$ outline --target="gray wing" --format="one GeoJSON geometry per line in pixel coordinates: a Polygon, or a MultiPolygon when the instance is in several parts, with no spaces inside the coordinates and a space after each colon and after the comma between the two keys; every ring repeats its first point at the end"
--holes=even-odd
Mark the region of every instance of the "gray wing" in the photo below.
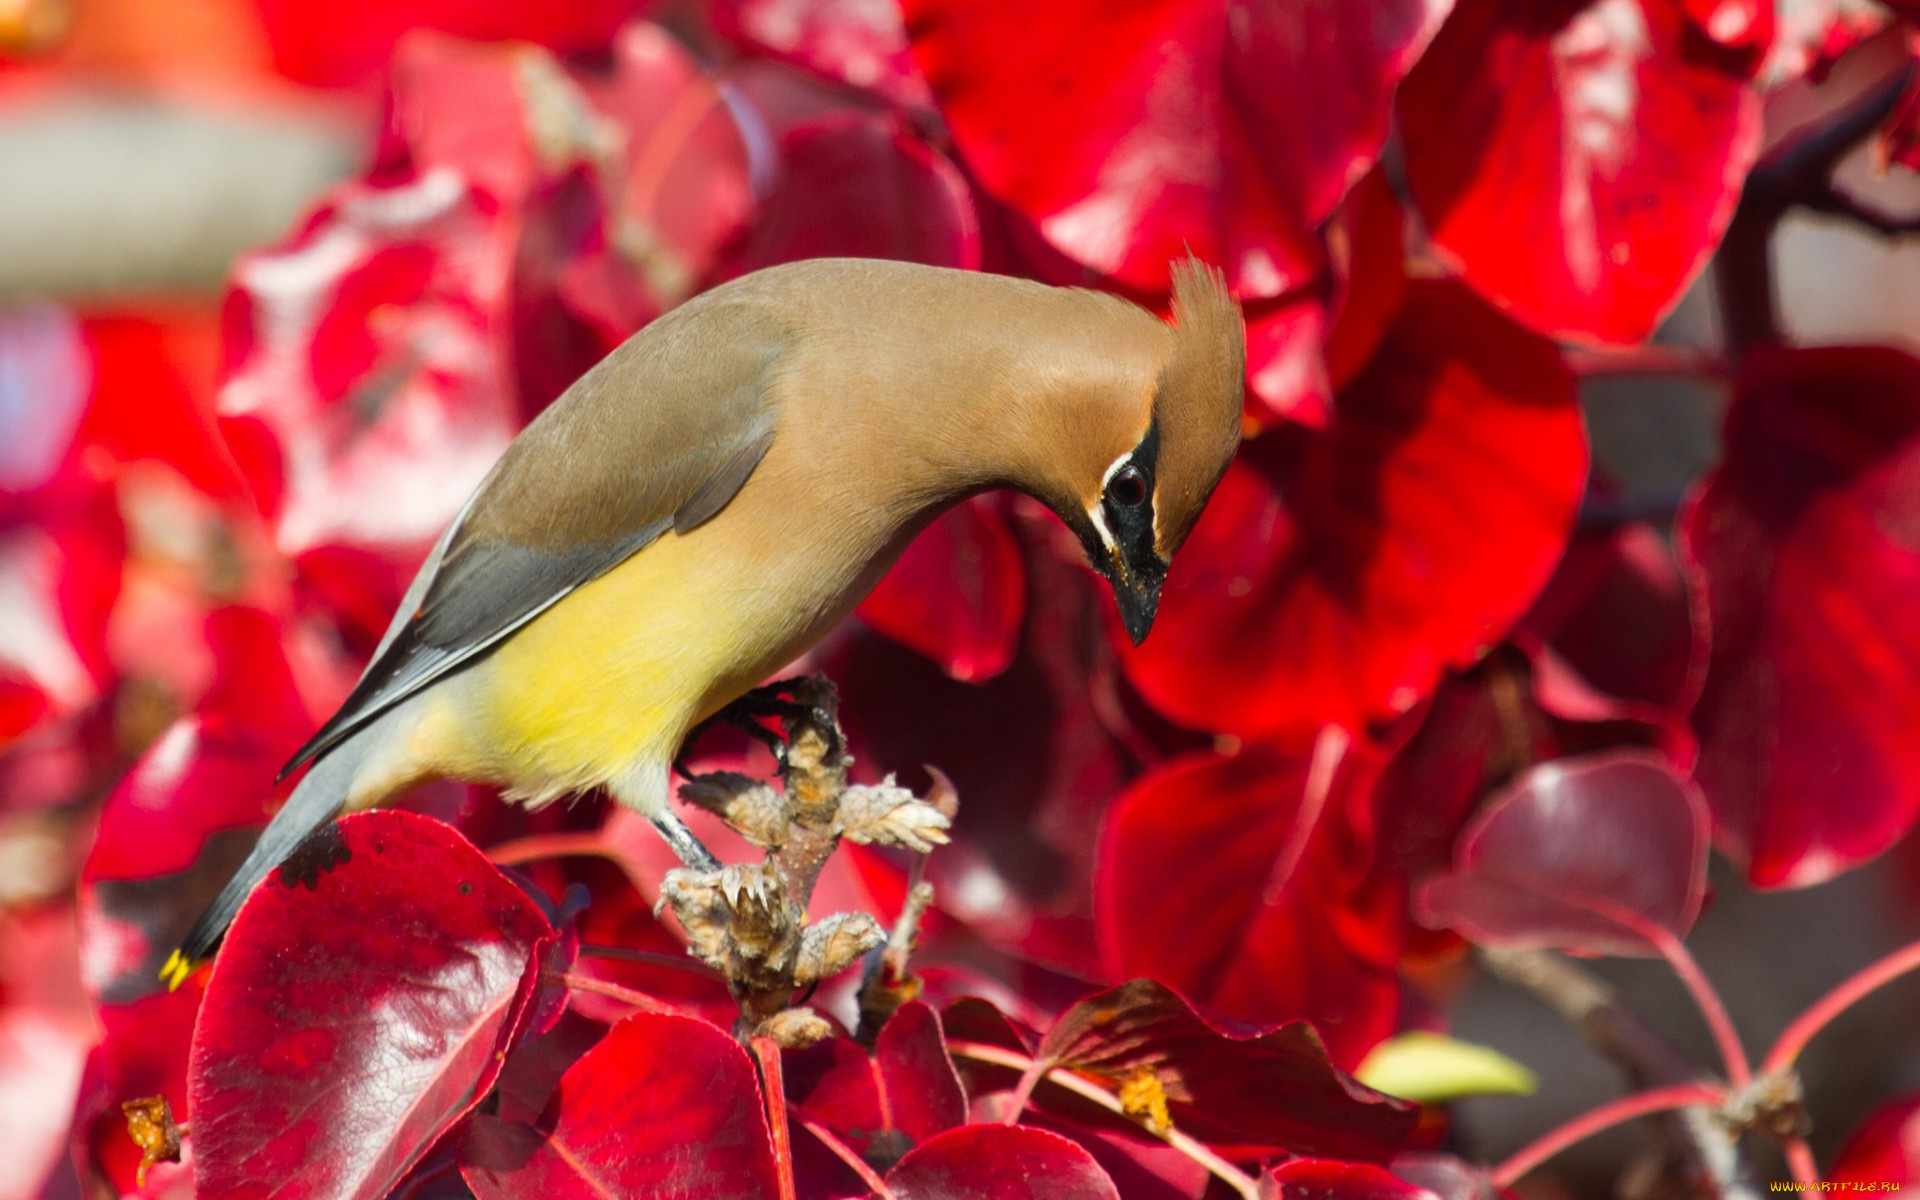
{"type": "Polygon", "coordinates": [[[718,513],[749,478],[774,438],[776,409],[768,387],[785,340],[763,307],[695,301],[653,323],[589,372],[516,438],[423,566],[367,670],[342,706],[284,767],[282,776],[325,753],[385,711],[477,659],[571,592],[672,531],[685,533],[718,513]]]}

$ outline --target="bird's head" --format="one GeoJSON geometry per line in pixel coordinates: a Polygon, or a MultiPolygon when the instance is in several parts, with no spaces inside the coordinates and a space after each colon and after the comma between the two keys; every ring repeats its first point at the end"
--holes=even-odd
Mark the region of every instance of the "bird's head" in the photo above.
{"type": "Polygon", "coordinates": [[[1172,556],[1188,535],[1239,445],[1245,368],[1245,333],[1241,311],[1218,271],[1191,257],[1172,266],[1174,325],[1168,353],[1159,365],[1144,435],[1135,424],[1123,453],[1081,469],[1100,472],[1098,479],[1079,480],[1075,488],[1085,513],[1062,513],[1081,538],[1093,566],[1111,583],[1123,623],[1135,645],[1144,639],[1152,624],[1172,556]]]}

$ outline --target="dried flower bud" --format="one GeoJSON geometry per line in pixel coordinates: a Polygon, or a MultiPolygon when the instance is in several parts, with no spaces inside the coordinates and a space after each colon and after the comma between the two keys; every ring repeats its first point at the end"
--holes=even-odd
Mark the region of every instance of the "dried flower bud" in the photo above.
{"type": "Polygon", "coordinates": [[[782,1010],[762,1022],[756,1030],[757,1036],[768,1037],[784,1049],[804,1049],[832,1035],[832,1026],[813,1009],[802,1006],[782,1010]]]}
{"type": "Polygon", "coordinates": [[[123,1102],[122,1107],[130,1137],[142,1150],[142,1158],[136,1173],[136,1184],[144,1186],[149,1168],[159,1162],[178,1162],[181,1155],[180,1133],[172,1115],[168,1101],[159,1095],[123,1102]]]}
{"type": "Polygon", "coordinates": [[[854,963],[863,954],[886,941],[886,934],[875,919],[864,913],[840,913],[828,917],[807,927],[802,933],[800,950],[794,968],[794,980],[797,985],[804,986],[838,973],[854,963]]]}
{"type": "Polygon", "coordinates": [[[715,772],[701,775],[682,785],[679,794],[682,800],[717,815],[750,842],[760,847],[776,849],[786,842],[790,819],[789,807],[785,797],[762,781],[735,772],[715,772]]]}
{"type": "Polygon", "coordinates": [[[878,785],[848,787],[840,799],[838,833],[844,838],[862,844],[881,844],[926,853],[948,841],[949,818],[932,805],[895,784],[890,774],[878,785]]]}

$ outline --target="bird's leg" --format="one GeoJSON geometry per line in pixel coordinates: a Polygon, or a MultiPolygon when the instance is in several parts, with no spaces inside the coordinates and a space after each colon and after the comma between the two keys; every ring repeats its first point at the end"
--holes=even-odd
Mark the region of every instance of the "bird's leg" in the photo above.
{"type": "Polygon", "coordinates": [[[649,820],[686,867],[697,872],[718,873],[723,865],[698,839],[684,822],[671,809],[663,808],[649,815],[649,820]]]}

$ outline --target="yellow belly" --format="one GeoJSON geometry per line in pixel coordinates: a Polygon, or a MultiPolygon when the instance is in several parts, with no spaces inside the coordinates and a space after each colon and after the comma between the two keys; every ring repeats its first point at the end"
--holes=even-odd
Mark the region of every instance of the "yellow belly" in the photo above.
{"type": "Polygon", "coordinates": [[[855,581],[812,578],[817,596],[769,588],[768,579],[794,578],[777,563],[716,555],[704,528],[688,536],[669,535],[559,602],[452,683],[445,710],[459,717],[437,725],[448,732],[434,752],[444,774],[489,779],[534,802],[620,780],[638,769],[666,768],[688,729],[788,662],[853,601],[842,593],[855,581]]]}

